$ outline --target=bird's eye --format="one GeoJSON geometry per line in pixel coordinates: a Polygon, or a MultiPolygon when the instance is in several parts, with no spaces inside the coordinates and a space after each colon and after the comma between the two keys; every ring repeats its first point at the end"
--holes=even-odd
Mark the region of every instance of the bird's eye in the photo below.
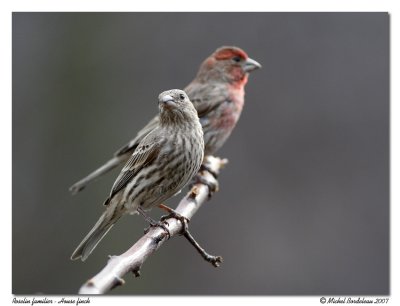
{"type": "Polygon", "coordinates": [[[240,56],[236,56],[232,58],[233,61],[237,63],[241,61],[241,57],[240,56]]]}
{"type": "Polygon", "coordinates": [[[183,100],[185,99],[185,96],[182,94],[180,94],[180,99],[183,100]]]}

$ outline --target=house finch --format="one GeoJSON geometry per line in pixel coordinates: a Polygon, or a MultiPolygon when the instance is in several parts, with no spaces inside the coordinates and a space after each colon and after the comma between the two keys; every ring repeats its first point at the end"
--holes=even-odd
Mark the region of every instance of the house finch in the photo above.
{"type": "MultiPolygon", "coordinates": [[[[248,80],[249,73],[254,70],[261,68],[260,64],[252,59],[241,49],[237,47],[225,47],[218,48],[218,49],[202,63],[196,76],[192,82],[185,89],[185,90],[197,111],[204,131],[205,151],[205,155],[212,155],[221,147],[230,135],[240,116],[244,102],[244,88],[248,80]]],[[[136,137],[114,154],[114,157],[101,167],[70,187],[70,191],[74,194],[85,188],[87,184],[127,160],[143,138],[159,124],[159,118],[155,117],[138,133],[136,137]]]]}
{"type": "Polygon", "coordinates": [[[83,240],[71,256],[72,260],[80,258],[84,261],[90,254],[99,242],[121,216],[128,213],[133,213],[146,211],[166,200],[181,190],[199,169],[204,155],[204,144],[202,128],[196,111],[185,92],[175,89],[163,92],[159,96],[159,115],[156,126],[145,136],[141,140],[136,146],[133,153],[117,178],[105,203],[107,208],[93,228],[83,240]]]}

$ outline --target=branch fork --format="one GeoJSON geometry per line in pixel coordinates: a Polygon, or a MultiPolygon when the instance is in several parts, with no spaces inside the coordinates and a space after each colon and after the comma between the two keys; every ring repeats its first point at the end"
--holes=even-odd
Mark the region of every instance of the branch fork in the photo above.
{"type": "MultiPolygon", "coordinates": [[[[139,277],[141,268],[143,264],[150,255],[157,251],[160,246],[171,237],[182,233],[193,245],[202,256],[217,268],[222,261],[222,257],[209,255],[204,250],[192,237],[189,231],[183,232],[184,228],[184,223],[173,216],[164,220],[164,224],[169,233],[160,227],[153,227],[130,248],[123,254],[116,256],[110,256],[106,265],[99,273],[87,281],[80,289],[79,294],[103,294],[110,290],[125,283],[122,277],[129,272],[133,273],[135,277],[139,277]]],[[[227,159],[221,159],[217,157],[210,156],[206,156],[203,162],[204,166],[196,176],[193,184],[190,190],[180,202],[175,211],[180,215],[189,220],[191,219],[204,202],[210,198],[214,192],[218,191],[218,182],[216,179],[220,171],[227,163],[227,159]]]]}

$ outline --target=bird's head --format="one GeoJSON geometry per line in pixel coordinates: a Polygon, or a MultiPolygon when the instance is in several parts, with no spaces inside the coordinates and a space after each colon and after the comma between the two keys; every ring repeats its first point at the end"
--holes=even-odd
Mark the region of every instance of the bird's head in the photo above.
{"type": "Polygon", "coordinates": [[[168,90],[161,93],[158,98],[159,103],[160,115],[161,120],[166,122],[177,121],[181,120],[186,121],[198,120],[197,112],[186,93],[182,90],[176,89],[171,89],[173,90],[168,90]]]}
{"type": "Polygon", "coordinates": [[[248,74],[253,71],[261,68],[261,64],[254,60],[248,57],[247,53],[238,47],[230,46],[224,46],[219,48],[201,64],[199,72],[197,77],[205,81],[209,80],[214,81],[225,81],[231,83],[245,84],[247,81],[248,74]]]}

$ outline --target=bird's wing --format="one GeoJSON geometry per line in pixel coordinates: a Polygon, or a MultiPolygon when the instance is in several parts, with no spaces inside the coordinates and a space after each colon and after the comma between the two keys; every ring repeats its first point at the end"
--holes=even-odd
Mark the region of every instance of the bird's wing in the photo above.
{"type": "Polygon", "coordinates": [[[210,113],[217,109],[220,105],[229,100],[226,89],[224,87],[216,85],[192,83],[186,87],[185,90],[190,98],[190,99],[197,111],[200,119],[206,116],[210,113]]]}
{"type": "Polygon", "coordinates": [[[137,147],[128,161],[117,178],[112,188],[109,199],[110,199],[117,193],[124,188],[129,181],[142,169],[147,166],[155,160],[159,154],[161,147],[161,142],[156,139],[149,134],[137,147]]]}
{"type": "MultiPolygon", "coordinates": [[[[216,85],[192,83],[185,88],[185,90],[196,109],[198,113],[199,118],[206,118],[208,114],[216,110],[220,105],[229,100],[227,96],[225,87],[216,85]]],[[[140,130],[135,138],[115,152],[113,156],[120,156],[134,151],[145,136],[149,134],[159,123],[159,116],[155,116],[147,125],[140,130]]],[[[202,120],[203,129],[207,123],[207,122],[202,120]]]]}
{"type": "Polygon", "coordinates": [[[113,156],[120,156],[125,154],[129,152],[133,152],[137,147],[144,137],[150,133],[155,127],[157,127],[159,121],[159,117],[155,116],[147,125],[140,130],[135,138],[115,152],[113,156]]]}

